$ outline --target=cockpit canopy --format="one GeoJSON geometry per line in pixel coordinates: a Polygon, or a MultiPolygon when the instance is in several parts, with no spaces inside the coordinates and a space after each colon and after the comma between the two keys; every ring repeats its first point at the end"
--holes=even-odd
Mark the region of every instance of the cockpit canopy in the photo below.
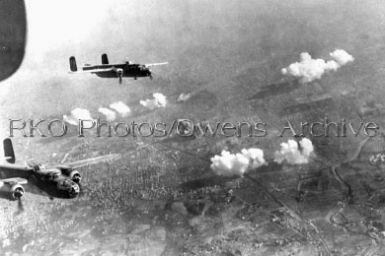
{"type": "Polygon", "coordinates": [[[49,176],[54,179],[59,178],[61,174],[60,170],[56,169],[53,169],[49,170],[49,176]]]}
{"type": "Polygon", "coordinates": [[[61,172],[63,175],[70,176],[70,175],[73,170],[73,168],[68,166],[66,166],[62,165],[64,166],[59,166],[57,167],[61,172]]]}

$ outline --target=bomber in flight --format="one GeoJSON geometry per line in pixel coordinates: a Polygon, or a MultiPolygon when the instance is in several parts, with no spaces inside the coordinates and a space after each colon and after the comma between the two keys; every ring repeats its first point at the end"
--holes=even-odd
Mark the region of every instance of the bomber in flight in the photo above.
{"type": "Polygon", "coordinates": [[[122,83],[122,77],[133,77],[135,80],[139,77],[148,77],[152,80],[152,73],[149,67],[168,64],[168,62],[157,63],[147,64],[141,64],[133,63],[129,61],[122,63],[110,64],[108,58],[107,54],[101,54],[101,64],[94,65],[86,64],[79,70],[78,70],[75,57],[73,56],[69,57],[70,67],[70,73],[76,74],[81,73],[91,73],[103,78],[119,78],[119,83],[122,83]]]}
{"type": "MultiPolygon", "coordinates": [[[[52,199],[55,198],[67,198],[69,199],[77,197],[81,191],[81,174],[75,169],[85,166],[103,161],[107,161],[115,158],[117,155],[115,154],[77,161],[72,163],[62,164],[55,166],[47,166],[33,162],[29,162],[25,165],[21,165],[15,164],[16,160],[14,151],[11,139],[7,138],[3,142],[6,164],[0,164],[0,190],[2,197],[8,198],[12,200],[19,200],[19,205],[22,209],[21,198],[25,192],[23,185],[27,184],[31,185],[38,190],[40,194],[46,195],[52,199]]],[[[36,190],[31,188],[34,192],[36,190]]]]}

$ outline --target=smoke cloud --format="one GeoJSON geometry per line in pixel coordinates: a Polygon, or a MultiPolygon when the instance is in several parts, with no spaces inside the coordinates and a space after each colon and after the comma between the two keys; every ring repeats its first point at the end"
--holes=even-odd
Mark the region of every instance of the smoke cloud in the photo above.
{"type": "Polygon", "coordinates": [[[331,53],[330,54],[331,57],[341,66],[343,66],[349,63],[354,61],[354,57],[348,53],[344,50],[340,49],[337,49],[331,53]]]}
{"type": "Polygon", "coordinates": [[[341,67],[349,63],[354,61],[354,57],[342,49],[338,49],[330,53],[330,56],[334,59],[332,60],[326,61],[322,59],[313,59],[309,53],[305,52],[300,54],[300,61],[291,64],[287,67],[282,69],[281,72],[284,75],[293,76],[299,78],[302,83],[308,83],[321,78],[324,73],[331,71],[337,71],[341,67]]]}
{"type": "Polygon", "coordinates": [[[116,113],[112,110],[108,108],[100,107],[98,110],[98,111],[106,116],[106,120],[109,121],[114,121],[116,118],[116,113]]]}
{"type": "Polygon", "coordinates": [[[182,93],[178,96],[177,101],[178,102],[183,102],[189,100],[191,98],[191,94],[189,93],[185,93],[187,94],[183,93],[182,93]]]}
{"type": "Polygon", "coordinates": [[[226,176],[230,177],[233,176],[243,176],[243,174],[252,169],[254,169],[266,164],[264,157],[264,153],[261,149],[257,148],[252,148],[248,149],[242,149],[241,153],[233,154],[225,150],[221,151],[221,155],[216,155],[210,159],[212,163],[210,167],[217,175],[226,176]]]}
{"type": "Polygon", "coordinates": [[[294,140],[288,140],[288,142],[281,143],[281,148],[280,150],[275,152],[274,157],[274,161],[280,164],[286,161],[289,164],[306,164],[309,162],[310,158],[313,154],[314,150],[314,147],[311,141],[312,140],[306,139],[308,138],[303,138],[302,140],[298,142],[294,140]]]}
{"type": "Polygon", "coordinates": [[[131,115],[131,110],[126,104],[121,101],[120,101],[110,104],[110,108],[114,109],[117,112],[123,117],[126,117],[131,115]]]}
{"type": "Polygon", "coordinates": [[[153,99],[140,100],[140,104],[145,107],[151,110],[162,107],[164,107],[167,105],[167,101],[166,96],[161,93],[153,93],[153,99]]]}
{"type": "Polygon", "coordinates": [[[69,116],[65,115],[63,115],[63,121],[67,122],[67,123],[72,125],[77,126],[79,122],[79,119],[86,120],[94,120],[91,115],[89,111],[86,109],[78,108],[76,108],[72,110],[70,115],[69,116]]]}

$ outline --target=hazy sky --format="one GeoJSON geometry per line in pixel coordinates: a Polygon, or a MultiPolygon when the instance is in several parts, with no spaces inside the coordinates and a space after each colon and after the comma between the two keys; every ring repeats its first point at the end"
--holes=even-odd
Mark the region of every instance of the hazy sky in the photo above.
{"type": "MultiPolygon", "coordinates": [[[[92,82],[100,82],[92,76],[73,76],[68,74],[69,68],[68,58],[74,54],[77,58],[79,66],[85,63],[99,63],[101,54],[105,52],[109,53],[111,62],[120,62],[124,60],[136,58],[137,61],[141,61],[141,56],[132,53],[144,53],[137,48],[138,44],[144,39],[134,30],[139,25],[134,23],[135,19],[139,17],[141,21],[146,20],[154,4],[154,0],[133,0],[129,1],[119,0],[84,0],[80,1],[72,0],[33,0],[26,1],[27,21],[27,38],[26,53],[22,64],[18,71],[10,78],[2,82],[0,90],[0,99],[9,101],[12,97],[20,101],[20,110],[30,103],[38,105],[45,102],[31,102],[27,97],[35,97],[43,93],[44,87],[50,87],[49,81],[62,79],[69,80],[66,87],[77,86],[70,89],[75,95],[75,89],[82,91],[81,83],[87,83],[90,77],[92,82]],[[130,41],[135,42],[130,45],[130,41]]],[[[65,86],[57,90],[55,94],[65,93],[65,86]]],[[[150,61],[154,62],[164,60],[159,58],[150,61]]],[[[139,26],[143,28],[143,21],[139,26]]],[[[145,63],[151,60],[146,58],[145,63]]]]}
{"type": "MultiPolygon", "coordinates": [[[[133,1],[108,1],[104,0],[100,1],[84,0],[80,1],[72,0],[37,0],[29,1],[25,1],[27,14],[27,36],[26,53],[22,64],[18,71],[10,78],[2,82],[0,90],[0,100],[4,100],[17,94],[21,90],[30,91],[30,94],[34,94],[33,90],[36,85],[50,79],[51,77],[66,76],[68,71],[68,57],[74,53],[70,52],[79,45],[88,44],[96,45],[92,36],[98,28],[107,22],[109,17],[110,9],[123,4],[130,5],[133,1]]],[[[29,100],[22,97],[18,103],[21,107],[29,100]]],[[[10,113],[4,113],[4,107],[1,114],[6,115],[10,113]]],[[[43,102],[35,102],[36,106],[43,102]]],[[[99,53],[94,55],[95,59],[99,53]]],[[[36,90],[36,94],[41,91],[36,90]]]]}
{"type": "MultiPolygon", "coordinates": [[[[112,26],[120,26],[112,18],[124,13],[127,9],[134,8],[139,11],[146,8],[148,5],[150,9],[153,0],[144,0],[140,5],[138,1],[108,0],[100,0],[96,1],[90,0],[84,0],[80,1],[72,0],[35,0],[31,1],[26,1],[28,28],[28,39],[25,59],[21,71],[31,65],[36,65],[46,64],[49,69],[59,70],[61,67],[56,66],[51,63],[42,63],[46,59],[48,54],[64,54],[72,50],[79,53],[78,46],[89,44],[91,48],[96,44],[102,45],[105,44],[109,45],[112,37],[106,37],[104,42],[96,42],[94,35],[100,33],[100,28],[104,27],[109,24],[112,26]],[[113,14],[118,11],[119,15],[113,14]]],[[[45,70],[37,70],[40,72],[45,70]]]]}
{"type": "MultiPolygon", "coordinates": [[[[68,68],[68,56],[77,55],[79,63],[100,61],[100,51],[106,51],[111,55],[110,59],[118,61],[129,58],[142,58],[135,61],[160,61],[152,52],[147,52],[148,57],[144,60],[143,49],[149,47],[151,35],[160,39],[157,43],[161,49],[167,46],[172,48],[177,44],[205,44],[206,42],[183,41],[183,38],[191,38],[178,33],[192,34],[197,37],[197,33],[194,28],[200,29],[202,34],[209,28],[227,28],[231,36],[234,25],[256,27],[263,30],[256,24],[248,24],[247,20],[242,19],[250,18],[250,14],[254,11],[255,15],[249,22],[258,21],[262,24],[266,23],[266,16],[277,17],[277,24],[291,16],[295,15],[298,20],[306,18],[309,26],[315,21],[321,24],[327,20],[318,20],[328,15],[339,16],[352,12],[354,7],[334,4],[340,1],[300,0],[289,0],[282,4],[276,1],[256,0],[239,1],[231,0],[222,1],[194,0],[181,1],[169,0],[160,1],[150,0],[56,0],[27,0],[26,4],[28,20],[28,39],[25,59],[19,72],[13,79],[21,79],[30,72],[53,76],[67,72],[68,68]],[[175,38],[173,46],[169,38],[175,38]],[[319,12],[316,12],[319,5],[319,12]]],[[[368,1],[367,10],[383,10],[383,5],[378,4],[374,1],[368,1]]],[[[330,31],[335,30],[337,24],[331,24],[330,31]]],[[[206,41],[214,40],[208,32],[206,41]]],[[[217,42],[224,39],[223,32],[217,42]]],[[[278,29],[276,28],[266,27],[266,29],[278,29]]],[[[249,35],[236,35],[248,37],[249,35]]]]}

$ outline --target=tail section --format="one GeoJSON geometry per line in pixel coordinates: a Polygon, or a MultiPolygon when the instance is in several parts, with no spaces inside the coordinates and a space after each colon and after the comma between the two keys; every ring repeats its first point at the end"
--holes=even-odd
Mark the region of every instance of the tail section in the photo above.
{"type": "Polygon", "coordinates": [[[109,62],[108,57],[106,53],[105,53],[101,55],[101,58],[102,64],[109,64],[109,62]]]}
{"type": "Polygon", "coordinates": [[[69,59],[70,65],[70,69],[72,72],[76,72],[78,70],[77,67],[76,60],[74,56],[71,56],[69,59]]]}
{"type": "Polygon", "coordinates": [[[3,145],[5,158],[8,163],[14,164],[16,160],[14,151],[12,141],[10,138],[6,138],[5,140],[4,138],[3,145]]]}

